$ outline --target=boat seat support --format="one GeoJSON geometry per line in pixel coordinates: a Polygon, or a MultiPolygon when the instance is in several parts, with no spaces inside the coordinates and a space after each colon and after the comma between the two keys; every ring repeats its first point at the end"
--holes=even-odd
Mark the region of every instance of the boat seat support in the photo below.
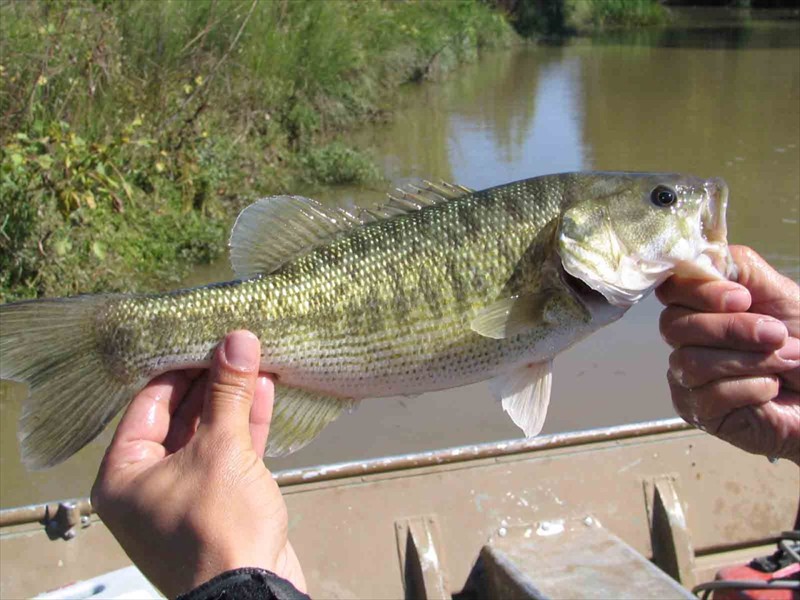
{"type": "Polygon", "coordinates": [[[398,520],[395,524],[397,544],[406,600],[442,600],[451,598],[449,583],[443,555],[440,529],[434,515],[426,515],[398,520]]]}
{"type": "Polygon", "coordinates": [[[694,574],[695,570],[694,551],[684,509],[677,490],[677,476],[664,475],[644,481],[645,496],[651,535],[651,541],[654,563],[685,587],[691,589],[696,583],[694,574]]]}
{"type": "Polygon", "coordinates": [[[546,521],[526,526],[503,527],[484,547],[463,591],[453,597],[462,600],[485,600],[499,598],[511,600],[543,600],[553,598],[682,599],[695,599],[693,595],[630,546],[600,525],[595,518],[588,516],[580,519],[546,521]]]}

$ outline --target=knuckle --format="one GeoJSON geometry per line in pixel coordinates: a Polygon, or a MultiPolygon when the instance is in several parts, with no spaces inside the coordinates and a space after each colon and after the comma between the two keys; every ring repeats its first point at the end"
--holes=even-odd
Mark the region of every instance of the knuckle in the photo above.
{"type": "Polygon", "coordinates": [[[760,263],[762,260],[760,255],[753,249],[747,246],[741,246],[739,252],[741,262],[752,263],[760,263]]]}
{"type": "Polygon", "coordinates": [[[722,331],[723,339],[729,342],[733,342],[738,341],[745,337],[746,337],[743,333],[740,321],[735,315],[725,315],[722,325],[722,331]]]}
{"type": "Polygon", "coordinates": [[[687,348],[681,348],[672,352],[669,358],[670,369],[676,382],[685,388],[689,388],[698,384],[700,380],[699,376],[699,372],[702,366],[696,352],[687,348]]]}
{"type": "Polygon", "coordinates": [[[90,501],[93,511],[102,517],[105,507],[104,496],[101,490],[101,483],[97,480],[90,491],[90,501]]]}
{"type": "Polygon", "coordinates": [[[671,398],[674,409],[678,415],[686,421],[692,424],[696,424],[693,419],[695,412],[691,409],[692,403],[690,399],[691,392],[679,384],[675,381],[674,374],[670,371],[667,376],[671,393],[671,398]]]}
{"type": "Polygon", "coordinates": [[[671,307],[669,307],[662,311],[659,317],[659,330],[662,337],[666,343],[673,347],[677,345],[677,342],[675,336],[676,331],[675,324],[676,320],[681,316],[677,310],[671,307]]]}
{"type": "Polygon", "coordinates": [[[247,399],[248,387],[245,380],[239,378],[232,381],[226,381],[222,382],[218,381],[212,382],[211,387],[211,398],[213,402],[220,404],[239,404],[247,399]]]}

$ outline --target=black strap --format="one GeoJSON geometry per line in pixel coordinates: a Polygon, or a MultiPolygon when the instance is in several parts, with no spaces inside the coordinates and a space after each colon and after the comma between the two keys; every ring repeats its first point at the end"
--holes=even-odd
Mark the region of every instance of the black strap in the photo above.
{"type": "Polygon", "coordinates": [[[310,600],[309,596],[301,592],[290,582],[269,571],[257,568],[249,567],[232,570],[223,573],[202,584],[198,587],[177,597],[178,600],[310,600]]]}

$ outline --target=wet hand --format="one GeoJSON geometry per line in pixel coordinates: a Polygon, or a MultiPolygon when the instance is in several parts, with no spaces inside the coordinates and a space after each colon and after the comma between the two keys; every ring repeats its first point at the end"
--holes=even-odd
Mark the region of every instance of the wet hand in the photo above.
{"type": "Polygon", "coordinates": [[[274,389],[270,378],[258,374],[260,351],[258,339],[250,332],[231,332],[218,348],[210,371],[169,372],[152,381],[136,396],[123,417],[103,461],[92,491],[92,502],[95,509],[139,569],[170,598],[183,593],[227,570],[249,566],[267,569],[292,582],[302,592],[306,588],[300,565],[287,537],[288,524],[286,506],[276,483],[262,461],[269,431],[274,389]]]}
{"type": "Polygon", "coordinates": [[[800,464],[800,289],[794,282],[778,273],[755,252],[746,247],[735,246],[730,249],[739,268],[739,283],[720,281],[702,281],[672,277],[655,292],[667,307],[661,314],[660,327],[663,337],[674,349],[669,360],[668,380],[675,410],[687,421],[749,452],[788,459],[800,464]]]}

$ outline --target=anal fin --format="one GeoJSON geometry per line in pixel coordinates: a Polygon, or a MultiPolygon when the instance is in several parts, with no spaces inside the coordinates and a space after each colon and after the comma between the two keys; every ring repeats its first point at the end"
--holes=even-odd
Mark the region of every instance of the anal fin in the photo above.
{"type": "Polygon", "coordinates": [[[337,398],[286,386],[275,383],[275,399],[269,437],[265,456],[278,457],[290,454],[304,447],[319,435],[323,429],[343,412],[351,409],[357,405],[357,401],[353,400],[337,398]]]}
{"type": "Polygon", "coordinates": [[[503,408],[509,415],[514,423],[524,431],[526,437],[533,437],[541,431],[545,420],[549,403],[552,383],[552,360],[522,366],[497,377],[490,382],[490,389],[494,396],[502,401],[503,408]]]}

